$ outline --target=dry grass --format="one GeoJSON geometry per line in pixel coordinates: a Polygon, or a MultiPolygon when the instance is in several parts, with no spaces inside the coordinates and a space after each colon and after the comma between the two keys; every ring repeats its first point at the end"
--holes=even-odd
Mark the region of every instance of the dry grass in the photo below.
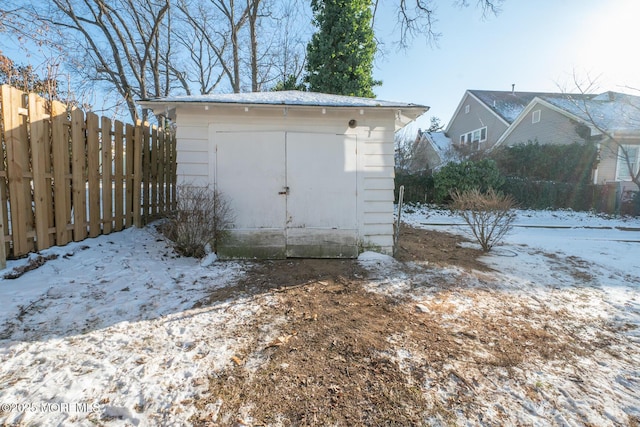
{"type": "MultiPolygon", "coordinates": [[[[244,294],[270,294],[273,302],[266,307],[253,330],[242,332],[254,336],[243,354],[236,355],[226,368],[210,376],[209,393],[196,403],[200,415],[190,420],[196,425],[372,425],[422,425],[427,420],[453,424],[460,413],[479,421],[491,399],[486,386],[506,378],[516,378],[523,367],[556,362],[564,364],[593,351],[599,344],[599,339],[581,340],[560,320],[568,314],[540,307],[530,307],[516,296],[489,289],[439,288],[438,283],[433,283],[437,291],[417,309],[415,300],[380,295],[365,290],[366,274],[355,261],[292,260],[260,264],[236,290],[244,294]],[[461,312],[460,300],[473,302],[461,312]]],[[[403,241],[405,247],[420,247],[419,239],[437,239],[439,234],[410,230],[414,235],[411,242],[403,241]]],[[[533,401],[541,399],[543,389],[524,383],[525,394],[533,401]]],[[[228,298],[230,293],[211,298],[228,298]]],[[[450,236],[439,236],[449,242],[450,236]]]]}

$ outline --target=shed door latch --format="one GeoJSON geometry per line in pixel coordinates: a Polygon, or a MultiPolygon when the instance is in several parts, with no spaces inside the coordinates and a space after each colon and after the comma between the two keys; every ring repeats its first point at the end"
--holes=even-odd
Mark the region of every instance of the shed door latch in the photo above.
{"type": "Polygon", "coordinates": [[[284,191],[281,191],[277,194],[282,195],[289,195],[289,188],[290,187],[286,186],[282,188],[284,188],[284,191]]]}

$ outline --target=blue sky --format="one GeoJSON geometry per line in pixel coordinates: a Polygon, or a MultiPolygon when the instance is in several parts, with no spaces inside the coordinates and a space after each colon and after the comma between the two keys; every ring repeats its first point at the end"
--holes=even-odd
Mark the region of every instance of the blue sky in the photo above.
{"type": "Polygon", "coordinates": [[[453,6],[451,1],[442,0],[438,3],[436,30],[442,33],[437,46],[429,46],[422,40],[416,40],[410,50],[397,52],[391,37],[379,32],[386,55],[378,60],[374,76],[384,82],[375,91],[379,99],[413,102],[432,107],[416,124],[428,128],[430,116],[438,116],[444,125],[449,121],[466,89],[509,90],[514,83],[517,91],[574,91],[573,71],[582,79],[596,79],[600,90],[630,91],[623,86],[629,86],[640,89],[640,56],[637,45],[640,40],[640,0],[506,0],[499,15],[483,19],[481,10],[474,7],[476,1],[470,1],[471,7],[461,9],[453,6]]]}

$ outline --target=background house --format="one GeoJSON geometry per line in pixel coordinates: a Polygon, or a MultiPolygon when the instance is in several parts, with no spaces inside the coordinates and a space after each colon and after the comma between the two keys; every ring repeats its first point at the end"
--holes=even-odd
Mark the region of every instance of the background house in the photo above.
{"type": "Polygon", "coordinates": [[[534,141],[543,144],[564,144],[593,142],[599,146],[599,161],[593,173],[593,184],[603,184],[614,182],[629,183],[622,186],[633,188],[631,173],[637,173],[640,162],[640,97],[614,92],[605,92],[601,94],[580,94],[467,90],[460,102],[445,132],[459,150],[481,151],[494,149],[500,146],[510,146],[534,141]]]}
{"type": "Polygon", "coordinates": [[[143,106],[154,109],[155,114],[172,114],[177,125],[177,173],[179,183],[213,186],[227,197],[236,216],[230,238],[219,247],[219,256],[229,258],[255,258],[314,257],[328,258],[355,257],[364,247],[391,254],[393,250],[394,196],[394,133],[426,111],[428,107],[411,104],[306,92],[274,92],[173,97],[142,101],[143,106]]]}
{"type": "Polygon", "coordinates": [[[449,162],[458,160],[458,153],[454,147],[450,138],[447,137],[444,132],[438,131],[439,132],[423,131],[419,129],[412,147],[407,167],[409,173],[430,172],[436,170],[441,166],[449,162]]]}

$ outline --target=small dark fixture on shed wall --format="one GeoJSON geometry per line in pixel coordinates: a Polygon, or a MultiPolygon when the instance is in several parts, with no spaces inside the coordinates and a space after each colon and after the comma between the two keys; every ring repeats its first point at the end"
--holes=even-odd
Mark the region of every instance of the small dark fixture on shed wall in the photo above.
{"type": "Polygon", "coordinates": [[[348,124],[349,127],[351,128],[355,128],[357,125],[357,120],[353,119],[351,119],[348,124]]]}

